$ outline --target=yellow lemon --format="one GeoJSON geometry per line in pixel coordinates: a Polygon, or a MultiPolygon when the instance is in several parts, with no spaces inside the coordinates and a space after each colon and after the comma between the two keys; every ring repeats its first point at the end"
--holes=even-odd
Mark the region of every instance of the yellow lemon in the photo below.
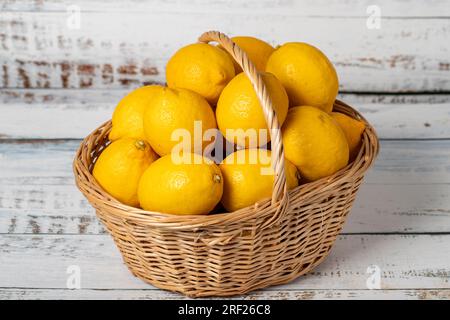
{"type": "Polygon", "coordinates": [[[213,210],[221,198],[223,191],[223,179],[219,167],[212,161],[199,155],[185,153],[182,158],[172,157],[175,155],[167,155],[154,162],[144,173],[139,184],[138,194],[141,207],[146,210],[173,214],[188,215],[193,215],[206,214],[213,210]]]}
{"type": "Polygon", "coordinates": [[[143,114],[147,107],[154,97],[155,93],[156,93],[163,88],[158,85],[149,85],[134,90],[127,95],[119,102],[114,111],[112,118],[112,129],[109,135],[109,139],[113,141],[123,137],[132,137],[138,139],[145,139],[145,136],[143,126],[143,114]]]}
{"type": "Polygon", "coordinates": [[[276,49],[267,62],[266,71],[273,73],[283,84],[288,94],[291,106],[307,105],[317,107],[327,112],[331,112],[336,97],[338,92],[338,79],[337,74],[332,64],[326,56],[318,49],[306,43],[294,42],[292,43],[287,43],[276,49]]]}
{"type": "Polygon", "coordinates": [[[124,204],[137,207],[139,204],[137,194],[139,180],[144,172],[151,163],[157,159],[157,156],[151,148],[145,141],[132,138],[122,138],[113,142],[101,153],[94,166],[93,175],[101,186],[112,196],[124,204]]]}
{"type": "MultiPolygon", "coordinates": [[[[256,67],[259,71],[265,71],[267,61],[275,49],[271,45],[266,42],[254,37],[244,36],[238,36],[231,39],[246,53],[250,60],[254,63],[256,67]]],[[[236,74],[242,72],[242,68],[232,59],[235,69],[236,74]]]]}
{"type": "MultiPolygon", "coordinates": [[[[223,135],[230,141],[241,146],[254,148],[264,144],[270,141],[270,136],[261,105],[250,81],[244,73],[240,73],[225,87],[219,99],[216,110],[216,117],[218,126],[223,135]]],[[[273,75],[269,73],[262,73],[263,80],[270,96],[279,121],[281,126],[286,117],[289,105],[288,97],[286,92],[279,80],[273,75]]]]}
{"type": "Polygon", "coordinates": [[[147,140],[155,151],[161,156],[172,152],[175,147],[187,139],[190,149],[184,151],[192,151],[204,148],[209,141],[203,141],[203,135],[206,130],[216,128],[216,123],[214,113],[207,101],[200,95],[190,90],[164,87],[155,97],[145,110],[143,123],[145,135],[147,140]],[[197,127],[199,132],[194,132],[197,127]],[[186,138],[185,134],[189,135],[186,138]]]}
{"type": "Polygon", "coordinates": [[[215,46],[203,43],[196,43],[184,47],[177,51],[170,59],[166,68],[166,77],[168,86],[189,89],[200,94],[212,104],[216,103],[222,90],[235,74],[233,63],[229,55],[223,50],[215,46]]]}
{"type": "Polygon", "coordinates": [[[349,157],[349,149],[345,134],[333,118],[327,113],[317,108],[309,106],[298,107],[290,108],[286,119],[282,129],[283,142],[286,158],[296,165],[300,172],[300,176],[310,181],[316,180],[334,173],[347,165],[349,157]]]}
{"type": "Polygon", "coordinates": [[[363,133],[365,129],[365,125],[364,123],[344,114],[336,112],[332,112],[331,115],[338,123],[343,130],[346,136],[349,147],[350,159],[354,159],[357,155],[359,151],[361,143],[361,138],[363,133]]]}
{"type": "MultiPolygon", "coordinates": [[[[274,180],[274,173],[271,163],[271,151],[264,149],[242,149],[231,154],[221,162],[220,167],[224,180],[224,190],[221,202],[227,211],[234,211],[251,205],[261,200],[271,197],[274,180]]],[[[288,190],[298,186],[297,171],[296,167],[289,161],[285,159],[285,170],[288,190]]]]}

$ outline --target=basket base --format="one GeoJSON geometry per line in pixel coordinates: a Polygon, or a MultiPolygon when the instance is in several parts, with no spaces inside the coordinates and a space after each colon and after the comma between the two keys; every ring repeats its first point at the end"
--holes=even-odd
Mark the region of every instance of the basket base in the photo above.
{"type": "Polygon", "coordinates": [[[131,263],[124,258],[124,263],[133,275],[143,281],[157,288],[171,292],[181,294],[191,298],[225,297],[239,296],[257,290],[273,286],[287,284],[304,275],[310,272],[327,258],[331,250],[332,246],[329,246],[324,252],[320,254],[318,259],[310,263],[301,265],[295,270],[284,272],[280,271],[276,273],[280,274],[284,274],[276,279],[270,279],[270,282],[266,282],[260,283],[254,286],[246,286],[228,288],[228,290],[218,291],[216,287],[207,288],[203,286],[201,292],[196,288],[192,287],[188,287],[168,285],[163,281],[157,281],[153,278],[150,278],[145,271],[139,272],[136,268],[135,263],[131,263]]]}

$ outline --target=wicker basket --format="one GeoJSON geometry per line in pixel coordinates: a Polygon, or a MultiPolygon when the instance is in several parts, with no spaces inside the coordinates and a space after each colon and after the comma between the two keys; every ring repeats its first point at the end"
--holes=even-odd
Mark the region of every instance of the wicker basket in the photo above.
{"type": "Polygon", "coordinates": [[[274,158],[275,180],[272,198],[261,201],[249,207],[233,212],[199,216],[172,215],[146,211],[121,204],[102,189],[91,174],[96,159],[109,142],[107,137],[111,127],[111,121],[106,122],[83,140],[76,154],[74,162],[74,172],[77,186],[96,210],[98,216],[107,228],[123,256],[124,262],[135,276],[157,287],[182,293],[192,297],[239,295],[260,288],[288,282],[310,271],[327,256],[346,219],[364,175],[373,162],[378,152],[379,144],[374,128],[356,111],[339,100],[335,102],[334,109],[365,122],[366,126],[360,151],[355,160],[333,175],[314,182],[304,184],[286,193],[284,170],[284,153],[278,122],[262,80],[255,68],[243,51],[224,35],[218,32],[208,32],[199,37],[201,42],[216,41],[236,59],[252,82],[263,107],[267,122],[271,131],[271,145],[274,158]]]}

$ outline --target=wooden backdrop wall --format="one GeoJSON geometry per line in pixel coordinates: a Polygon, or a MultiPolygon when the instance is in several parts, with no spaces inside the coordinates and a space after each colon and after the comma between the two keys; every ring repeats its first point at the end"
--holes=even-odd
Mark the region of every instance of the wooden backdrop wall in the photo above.
{"type": "Polygon", "coordinates": [[[74,186],[70,167],[74,151],[81,139],[100,123],[109,119],[117,101],[129,90],[143,84],[164,81],[164,65],[172,53],[181,46],[193,42],[204,30],[217,29],[231,35],[254,35],[275,45],[288,41],[306,41],[321,48],[335,64],[340,78],[340,97],[364,113],[377,129],[382,142],[381,154],[375,167],[369,174],[346,226],[329,260],[311,275],[280,289],[254,294],[266,297],[449,297],[450,253],[448,249],[450,219],[450,1],[386,0],[369,1],[339,0],[214,0],[144,0],[140,1],[102,0],[5,0],[0,5],[0,298],[21,297],[171,297],[130,278],[109,238],[94,216],[93,211],[74,186]],[[66,290],[66,267],[76,263],[87,271],[83,279],[83,290],[76,293],[66,290]],[[366,268],[371,264],[379,264],[383,274],[383,291],[369,292],[366,286],[366,268]],[[381,15],[379,29],[373,19],[379,8],[381,15]],[[109,289],[101,294],[95,289],[109,289]],[[363,257],[351,253],[364,252],[363,257]]]}

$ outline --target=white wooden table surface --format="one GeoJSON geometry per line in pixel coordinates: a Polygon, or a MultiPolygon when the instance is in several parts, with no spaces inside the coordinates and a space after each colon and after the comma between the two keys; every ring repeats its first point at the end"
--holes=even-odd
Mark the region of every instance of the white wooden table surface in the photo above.
{"type": "Polygon", "coordinates": [[[381,152],[375,166],[368,174],[344,229],[327,260],[311,273],[289,284],[255,292],[239,299],[340,299],[345,298],[450,299],[450,1],[434,0],[426,3],[418,0],[373,1],[303,0],[294,1],[266,0],[169,1],[157,0],[129,1],[109,0],[7,0],[0,3],[0,299],[170,299],[183,297],[150,286],[133,277],[122,263],[121,258],[110,237],[96,218],[92,209],[74,185],[71,163],[80,139],[105,120],[109,119],[116,102],[129,90],[142,84],[164,81],[164,63],[176,48],[195,40],[204,30],[217,29],[232,35],[254,35],[268,40],[273,44],[289,41],[305,41],[316,45],[326,52],[337,67],[341,84],[340,98],[359,109],[375,126],[381,139],[381,152]],[[66,286],[71,266],[79,266],[81,273],[81,289],[71,290],[66,286]],[[380,28],[367,16],[375,14],[381,12],[380,28]],[[379,274],[381,283],[371,282],[379,274]]]}

